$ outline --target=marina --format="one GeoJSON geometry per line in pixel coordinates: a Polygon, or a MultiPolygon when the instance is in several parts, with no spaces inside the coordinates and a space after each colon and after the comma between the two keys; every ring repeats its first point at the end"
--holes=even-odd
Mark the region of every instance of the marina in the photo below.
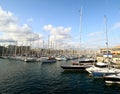
{"type": "Polygon", "coordinates": [[[9,2],[9,0],[0,1],[0,94],[120,94],[120,39],[119,35],[120,25],[120,0],[90,0],[92,1],[86,0],[30,0],[29,2],[26,0],[18,0],[9,2]]]}
{"type": "Polygon", "coordinates": [[[104,80],[102,79],[94,79],[91,77],[90,77],[88,72],[78,71],[64,71],[60,66],[64,64],[67,65],[67,64],[69,65],[71,61],[58,61],[54,63],[49,63],[35,62],[27,63],[23,61],[13,60],[4,59],[0,59],[0,93],[3,94],[20,94],[21,92],[24,94],[28,93],[37,94],[78,94],[105,94],[118,94],[119,91],[120,93],[120,85],[118,84],[106,84],[104,80]]]}
{"type": "MultiPolygon", "coordinates": [[[[18,94],[22,92],[24,94],[105,94],[117,94],[120,90],[118,89],[120,86],[120,63],[119,61],[120,55],[112,53],[112,51],[108,46],[108,39],[107,32],[106,30],[106,35],[107,39],[106,44],[107,47],[103,50],[99,49],[100,50],[92,49],[81,49],[80,47],[76,49],[72,48],[66,48],[58,49],[50,45],[49,36],[48,37],[48,43],[45,48],[43,45],[42,47],[38,46],[37,48],[34,48],[34,40],[32,44],[31,41],[25,41],[26,44],[18,45],[19,41],[15,41],[11,42],[2,42],[0,46],[0,85],[1,83],[0,89],[0,93],[3,94],[18,94]]],[[[83,20],[80,17],[81,21],[83,20]]],[[[117,50],[119,50],[118,47],[117,50]]],[[[81,42],[80,45],[81,47],[81,42]]]]}

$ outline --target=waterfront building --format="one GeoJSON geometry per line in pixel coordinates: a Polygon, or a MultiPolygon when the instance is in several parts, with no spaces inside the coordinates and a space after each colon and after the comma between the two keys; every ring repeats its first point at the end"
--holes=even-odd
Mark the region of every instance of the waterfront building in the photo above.
{"type": "MultiPolygon", "coordinates": [[[[109,52],[113,54],[120,55],[120,46],[116,46],[109,48],[109,52]]],[[[106,53],[107,48],[106,50],[106,48],[101,48],[100,51],[102,53],[106,53]]]]}

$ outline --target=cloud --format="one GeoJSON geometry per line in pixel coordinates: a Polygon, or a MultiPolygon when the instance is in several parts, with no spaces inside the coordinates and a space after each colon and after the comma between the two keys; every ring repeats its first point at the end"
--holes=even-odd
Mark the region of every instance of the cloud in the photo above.
{"type": "Polygon", "coordinates": [[[102,31],[98,31],[96,32],[91,32],[88,36],[94,37],[95,36],[99,36],[105,33],[102,31]]]}
{"type": "Polygon", "coordinates": [[[112,29],[116,29],[120,28],[120,22],[115,23],[112,28],[112,29]]]}
{"type": "MultiPolygon", "coordinates": [[[[5,40],[9,40],[12,41],[10,40],[17,41],[24,41],[35,40],[39,39],[39,35],[33,32],[33,29],[27,24],[20,25],[18,22],[19,22],[17,18],[16,18],[12,12],[3,10],[0,6],[0,32],[4,33],[3,36],[4,34],[3,38],[1,35],[0,38],[1,36],[0,40],[3,40],[1,41],[5,40]]],[[[30,21],[33,19],[28,20],[30,21]]]]}
{"type": "Polygon", "coordinates": [[[27,23],[29,23],[33,22],[33,18],[29,18],[28,20],[27,18],[27,23]]]}
{"type": "Polygon", "coordinates": [[[65,41],[69,41],[72,37],[70,34],[71,30],[71,27],[68,27],[66,28],[62,26],[55,27],[50,24],[49,25],[45,25],[44,28],[44,30],[49,32],[50,34],[50,40],[52,41],[61,42],[65,41]]]}
{"type": "Polygon", "coordinates": [[[51,31],[52,27],[53,28],[51,24],[47,25],[45,25],[44,28],[45,31],[51,31]]]}
{"type": "Polygon", "coordinates": [[[105,41],[106,37],[106,33],[103,31],[95,31],[97,32],[92,32],[88,35],[89,39],[88,41],[90,42],[91,40],[91,44],[93,41],[93,43],[97,43],[101,41],[105,41]]]}
{"type": "Polygon", "coordinates": [[[0,36],[0,42],[15,42],[11,37],[10,35],[9,37],[9,35],[5,33],[1,33],[2,36],[0,36]],[[5,36],[8,35],[7,37],[5,36]]]}
{"type": "Polygon", "coordinates": [[[81,46],[79,42],[79,36],[77,39],[77,36],[75,37],[71,35],[72,31],[71,32],[71,27],[65,27],[61,26],[55,27],[53,25],[49,24],[50,25],[45,25],[44,28],[45,31],[49,32],[50,36],[50,41],[56,42],[59,47],[64,49],[69,48],[74,48],[78,49],[79,47],[79,45],[81,49],[96,48],[106,45],[104,44],[105,40],[105,32],[101,30],[96,32],[93,32],[87,35],[88,36],[84,39],[82,39],[81,44],[81,46]],[[72,40],[74,39],[76,38],[76,40],[72,40]]]}

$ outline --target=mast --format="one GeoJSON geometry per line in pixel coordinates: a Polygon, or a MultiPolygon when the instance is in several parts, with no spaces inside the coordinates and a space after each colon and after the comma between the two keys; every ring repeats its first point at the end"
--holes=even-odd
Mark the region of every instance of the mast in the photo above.
{"type": "Polygon", "coordinates": [[[16,58],[17,54],[17,41],[15,41],[15,50],[14,55],[16,58]]]}
{"type": "Polygon", "coordinates": [[[108,39],[107,26],[107,17],[105,16],[104,15],[105,27],[106,39],[106,44],[107,50],[107,54],[108,66],[109,70],[110,69],[110,65],[109,52],[108,43],[108,39]]]}
{"type": "MultiPolygon", "coordinates": [[[[105,21],[105,33],[106,33],[106,47],[107,47],[107,55],[108,55],[108,50],[110,49],[108,48],[108,34],[107,34],[107,17],[106,16],[104,16],[104,21],[105,21]]],[[[107,57],[108,57],[108,56],[107,57]]]]}
{"type": "Polygon", "coordinates": [[[46,49],[44,45],[45,44],[43,39],[43,43],[42,50],[43,48],[42,52],[42,56],[45,56],[46,49]]]}
{"type": "Polygon", "coordinates": [[[5,56],[5,44],[3,42],[2,53],[2,57],[5,56]]]}
{"type": "Polygon", "coordinates": [[[108,17],[104,16],[105,24],[105,28],[106,38],[106,42],[107,52],[107,56],[108,54],[108,48],[109,50],[108,45],[108,40],[107,27],[107,18],[108,17]]]}
{"type": "Polygon", "coordinates": [[[81,43],[81,39],[82,27],[82,6],[79,12],[80,12],[80,23],[79,34],[80,34],[79,37],[80,37],[79,42],[79,58],[80,56],[81,43]]]}
{"type": "Polygon", "coordinates": [[[47,51],[47,55],[50,55],[50,35],[48,33],[48,42],[47,46],[48,44],[47,51]]]}

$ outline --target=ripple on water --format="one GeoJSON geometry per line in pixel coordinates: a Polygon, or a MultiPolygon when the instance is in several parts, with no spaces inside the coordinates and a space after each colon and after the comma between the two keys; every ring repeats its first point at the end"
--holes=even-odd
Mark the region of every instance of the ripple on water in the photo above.
{"type": "Polygon", "coordinates": [[[35,63],[24,63],[26,62],[11,60],[13,61],[0,59],[0,93],[7,94],[120,94],[117,92],[120,92],[120,85],[116,84],[110,85],[111,86],[106,85],[103,79],[96,79],[90,78],[88,73],[84,72],[80,72],[76,71],[77,72],[71,71],[67,72],[62,70],[60,66],[60,65],[64,63],[67,64],[71,62],[65,62],[60,61],[55,63],[51,63],[43,64],[41,62],[35,63]]]}

